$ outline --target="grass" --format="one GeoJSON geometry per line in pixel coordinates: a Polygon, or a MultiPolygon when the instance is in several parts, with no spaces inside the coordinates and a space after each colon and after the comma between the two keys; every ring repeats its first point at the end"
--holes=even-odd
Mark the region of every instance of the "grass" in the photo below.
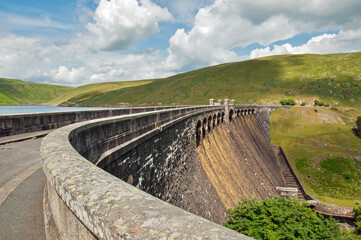
{"type": "Polygon", "coordinates": [[[176,75],[165,79],[157,79],[147,84],[139,86],[109,91],[81,100],[78,104],[84,106],[114,105],[128,103],[134,105],[208,104],[209,98],[222,99],[226,98],[235,99],[237,103],[278,104],[281,99],[288,98],[294,98],[300,102],[313,102],[316,98],[328,104],[343,106],[361,106],[361,52],[356,53],[321,55],[288,55],[267,57],[240,62],[223,64],[176,75]]]}
{"type": "Polygon", "coordinates": [[[51,100],[48,104],[56,105],[60,104],[70,106],[77,105],[81,105],[85,101],[89,99],[94,98],[100,95],[105,92],[108,92],[113,90],[126,88],[134,86],[138,86],[152,82],[152,80],[144,80],[142,81],[134,81],[114,82],[110,82],[91,84],[86,85],[75,88],[56,98],[51,100]]]}
{"type": "Polygon", "coordinates": [[[21,105],[42,104],[46,103],[52,99],[58,96],[62,95],[71,89],[71,87],[59,86],[60,85],[43,84],[28,82],[12,79],[0,78],[0,105],[21,105]]]}
{"type": "Polygon", "coordinates": [[[324,202],[354,207],[356,203],[361,203],[361,140],[354,135],[352,128],[354,127],[357,116],[361,115],[361,108],[336,108],[314,107],[294,107],[288,110],[286,109],[278,109],[271,115],[271,138],[273,143],[282,146],[293,167],[300,178],[309,194],[324,202]]]}

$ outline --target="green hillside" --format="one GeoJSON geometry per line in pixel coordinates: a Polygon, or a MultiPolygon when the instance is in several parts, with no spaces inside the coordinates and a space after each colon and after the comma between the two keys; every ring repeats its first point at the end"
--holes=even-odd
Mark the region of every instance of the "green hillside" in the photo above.
{"type": "Polygon", "coordinates": [[[282,146],[295,171],[305,186],[308,193],[320,200],[327,203],[336,204],[343,206],[354,206],[361,203],[361,140],[353,133],[352,128],[354,129],[357,116],[361,116],[361,108],[349,108],[301,107],[294,107],[290,109],[280,108],[271,115],[271,138],[273,143],[282,146]]]}
{"type": "Polygon", "coordinates": [[[42,104],[46,103],[52,99],[63,94],[71,89],[71,87],[68,87],[56,85],[35,83],[12,79],[0,78],[0,105],[27,105],[42,104]]]}
{"type": "Polygon", "coordinates": [[[152,82],[152,80],[145,80],[141,81],[132,81],[114,82],[110,82],[91,84],[86,85],[74,88],[64,94],[53,99],[48,103],[53,105],[64,104],[62,105],[72,106],[76,104],[82,104],[82,102],[87,100],[98,96],[105,92],[134,86],[143,85],[152,82]]]}
{"type": "Polygon", "coordinates": [[[78,103],[83,106],[114,105],[121,103],[129,103],[134,105],[143,104],[153,105],[158,104],[207,104],[209,98],[222,99],[226,98],[235,99],[237,103],[278,104],[282,98],[293,97],[300,101],[312,101],[318,98],[329,104],[344,106],[361,106],[361,52],[356,53],[321,55],[287,55],[267,57],[240,62],[223,64],[177,75],[168,78],[155,80],[148,84],[140,86],[106,92],[78,103]]]}

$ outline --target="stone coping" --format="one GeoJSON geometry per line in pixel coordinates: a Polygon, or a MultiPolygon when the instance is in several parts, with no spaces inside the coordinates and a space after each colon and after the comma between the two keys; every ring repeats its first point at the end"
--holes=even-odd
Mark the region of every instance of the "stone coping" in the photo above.
{"type": "MultiPolygon", "coordinates": [[[[101,239],[120,239],[124,238],[139,239],[252,239],[243,235],[178,208],[136,188],[115,177],[94,165],[80,155],[71,145],[69,141],[69,136],[89,127],[113,122],[124,121],[130,118],[139,117],[152,113],[143,113],[88,121],[74,124],[55,130],[43,139],[40,150],[43,163],[43,167],[48,182],[56,191],[58,195],[83,224],[96,236],[101,239]]],[[[163,110],[156,112],[173,111],[171,110],[163,110]]]]}

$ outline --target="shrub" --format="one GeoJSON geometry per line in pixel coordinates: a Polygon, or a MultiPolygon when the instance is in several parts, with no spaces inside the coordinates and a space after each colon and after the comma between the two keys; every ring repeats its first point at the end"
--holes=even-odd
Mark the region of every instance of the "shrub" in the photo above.
{"type": "Polygon", "coordinates": [[[306,104],[307,103],[303,101],[301,104],[301,106],[305,106],[306,104]]]}
{"type": "Polygon", "coordinates": [[[295,105],[296,103],[295,99],[293,98],[289,98],[287,99],[283,99],[280,101],[281,105],[295,105]]]}
{"type": "Polygon", "coordinates": [[[320,100],[316,99],[314,102],[315,105],[318,106],[323,106],[324,104],[324,102],[320,100]]]}
{"type": "Polygon", "coordinates": [[[355,230],[355,234],[360,235],[361,235],[361,208],[359,207],[355,208],[353,210],[355,220],[354,224],[355,230]]]}
{"type": "Polygon", "coordinates": [[[307,202],[295,199],[289,199],[278,197],[271,199],[266,199],[262,201],[250,200],[243,200],[243,203],[236,204],[235,208],[228,210],[229,214],[229,220],[223,225],[229,228],[254,238],[259,239],[341,239],[341,232],[337,225],[337,221],[332,218],[326,219],[321,215],[311,210],[307,202]]]}

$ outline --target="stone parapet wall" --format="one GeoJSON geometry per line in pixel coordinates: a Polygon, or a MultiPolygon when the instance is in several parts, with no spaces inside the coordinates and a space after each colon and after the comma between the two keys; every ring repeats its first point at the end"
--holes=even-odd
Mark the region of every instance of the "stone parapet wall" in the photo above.
{"type": "MultiPolygon", "coordinates": [[[[197,106],[191,107],[135,114],[77,123],[55,130],[42,140],[41,151],[44,172],[47,178],[48,192],[53,192],[51,201],[62,201],[68,208],[61,207],[61,211],[54,209],[53,218],[59,218],[53,222],[64,226],[60,227],[63,236],[71,236],[74,227],[67,228],[65,218],[74,215],[81,223],[76,226],[83,229],[79,232],[85,235],[77,237],[84,238],[92,235],[100,239],[230,239],[251,239],[245,236],[183,210],[159,199],[121,180],[93,164],[100,165],[129,182],[140,187],[153,188],[155,193],[161,193],[162,187],[162,180],[167,185],[167,175],[175,173],[173,180],[177,178],[177,169],[181,169],[185,159],[193,154],[191,149],[188,153],[184,149],[195,145],[195,128],[193,119],[204,112],[219,111],[220,107],[197,106]],[[170,167],[161,172],[157,184],[148,185],[141,178],[151,177],[152,172],[150,163],[157,164],[157,159],[162,162],[162,167],[170,167]],[[113,152],[130,159],[125,166],[116,159],[109,160],[113,152]],[[149,166],[138,162],[141,159],[148,159],[149,166]],[[150,153],[147,147],[157,150],[150,153]],[[136,172],[142,172],[137,178],[136,172]],[[153,157],[152,162],[147,156],[153,157]],[[68,228],[70,233],[64,233],[68,228]]],[[[61,206],[58,204],[48,204],[48,206],[61,206]]]]}
{"type": "Polygon", "coordinates": [[[162,107],[149,107],[127,108],[119,108],[99,110],[92,110],[72,111],[64,112],[42,113],[16,114],[0,115],[0,137],[46,130],[59,128],[73,123],[89,120],[108,117],[125,115],[130,114],[168,109],[180,108],[181,107],[164,106],[162,107]]]}

